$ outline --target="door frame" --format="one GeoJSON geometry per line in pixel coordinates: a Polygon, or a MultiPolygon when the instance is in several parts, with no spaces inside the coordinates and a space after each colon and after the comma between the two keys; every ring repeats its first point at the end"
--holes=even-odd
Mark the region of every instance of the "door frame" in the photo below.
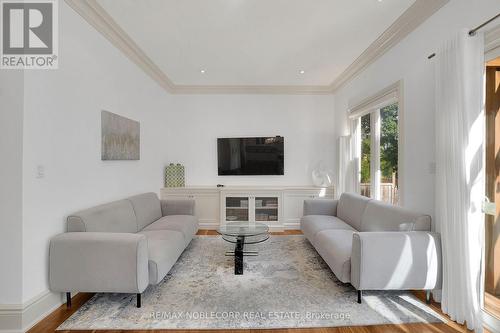
{"type": "MultiPolygon", "coordinates": [[[[490,30],[485,34],[485,63],[500,57],[500,25],[498,25],[490,30]]],[[[493,332],[500,332],[500,318],[495,317],[484,309],[484,294],[480,296],[482,296],[481,309],[483,325],[485,328],[493,332]]],[[[483,260],[483,271],[482,282],[485,283],[485,275],[486,271],[485,266],[485,260],[483,260]]],[[[487,115],[485,109],[485,123],[487,115]]],[[[483,253],[483,258],[486,258],[485,253],[483,253]]],[[[485,171],[487,167],[487,163],[485,163],[485,171]]],[[[485,147],[487,143],[485,136],[485,147]]],[[[485,134],[488,135],[487,131],[485,134]]],[[[482,292],[485,293],[484,289],[482,292]]],[[[484,190],[488,190],[487,188],[484,190]]],[[[486,70],[485,73],[486,76],[486,70]]],[[[486,224],[486,218],[485,221],[486,224]]]]}

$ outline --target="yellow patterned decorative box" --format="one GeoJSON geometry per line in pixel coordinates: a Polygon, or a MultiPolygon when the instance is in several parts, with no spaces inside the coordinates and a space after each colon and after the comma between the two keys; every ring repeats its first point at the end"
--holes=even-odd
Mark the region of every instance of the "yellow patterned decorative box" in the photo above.
{"type": "Polygon", "coordinates": [[[177,164],[171,163],[165,168],[165,187],[184,187],[185,185],[185,170],[184,166],[178,163],[177,164]]]}

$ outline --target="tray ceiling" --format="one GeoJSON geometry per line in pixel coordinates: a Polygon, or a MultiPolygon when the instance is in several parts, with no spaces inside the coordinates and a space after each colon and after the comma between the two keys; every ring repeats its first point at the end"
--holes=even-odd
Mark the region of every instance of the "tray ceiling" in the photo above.
{"type": "Polygon", "coordinates": [[[365,66],[371,61],[366,55],[370,50],[372,58],[377,56],[377,51],[384,51],[397,34],[404,36],[448,1],[404,0],[167,0],[89,0],[83,1],[65,0],[115,44],[126,44],[125,48],[118,45],[125,53],[136,52],[132,60],[146,63],[140,66],[169,90],[182,93],[225,92],[320,92],[330,92],[354,73],[357,67],[365,66]]]}

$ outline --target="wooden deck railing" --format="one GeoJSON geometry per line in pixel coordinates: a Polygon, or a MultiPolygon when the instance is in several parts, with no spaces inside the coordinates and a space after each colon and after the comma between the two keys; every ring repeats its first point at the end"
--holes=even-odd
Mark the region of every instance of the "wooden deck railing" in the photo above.
{"type": "MultiPolygon", "coordinates": [[[[392,183],[381,183],[381,200],[385,202],[397,205],[398,203],[398,189],[396,185],[392,183]]],[[[370,197],[371,191],[371,183],[361,183],[360,185],[361,195],[365,196],[370,197]]]]}

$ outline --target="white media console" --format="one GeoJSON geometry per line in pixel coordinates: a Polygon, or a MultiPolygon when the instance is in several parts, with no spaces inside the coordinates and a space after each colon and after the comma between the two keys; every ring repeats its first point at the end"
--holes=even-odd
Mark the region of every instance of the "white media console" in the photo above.
{"type": "Polygon", "coordinates": [[[287,229],[299,229],[300,219],[302,217],[304,200],[318,198],[334,198],[334,187],[325,188],[311,187],[271,187],[257,186],[253,187],[239,186],[211,187],[196,186],[191,187],[161,188],[160,193],[161,199],[192,199],[196,201],[196,214],[199,220],[201,229],[216,229],[221,224],[233,221],[256,221],[268,224],[272,231],[281,231],[287,229]]]}

